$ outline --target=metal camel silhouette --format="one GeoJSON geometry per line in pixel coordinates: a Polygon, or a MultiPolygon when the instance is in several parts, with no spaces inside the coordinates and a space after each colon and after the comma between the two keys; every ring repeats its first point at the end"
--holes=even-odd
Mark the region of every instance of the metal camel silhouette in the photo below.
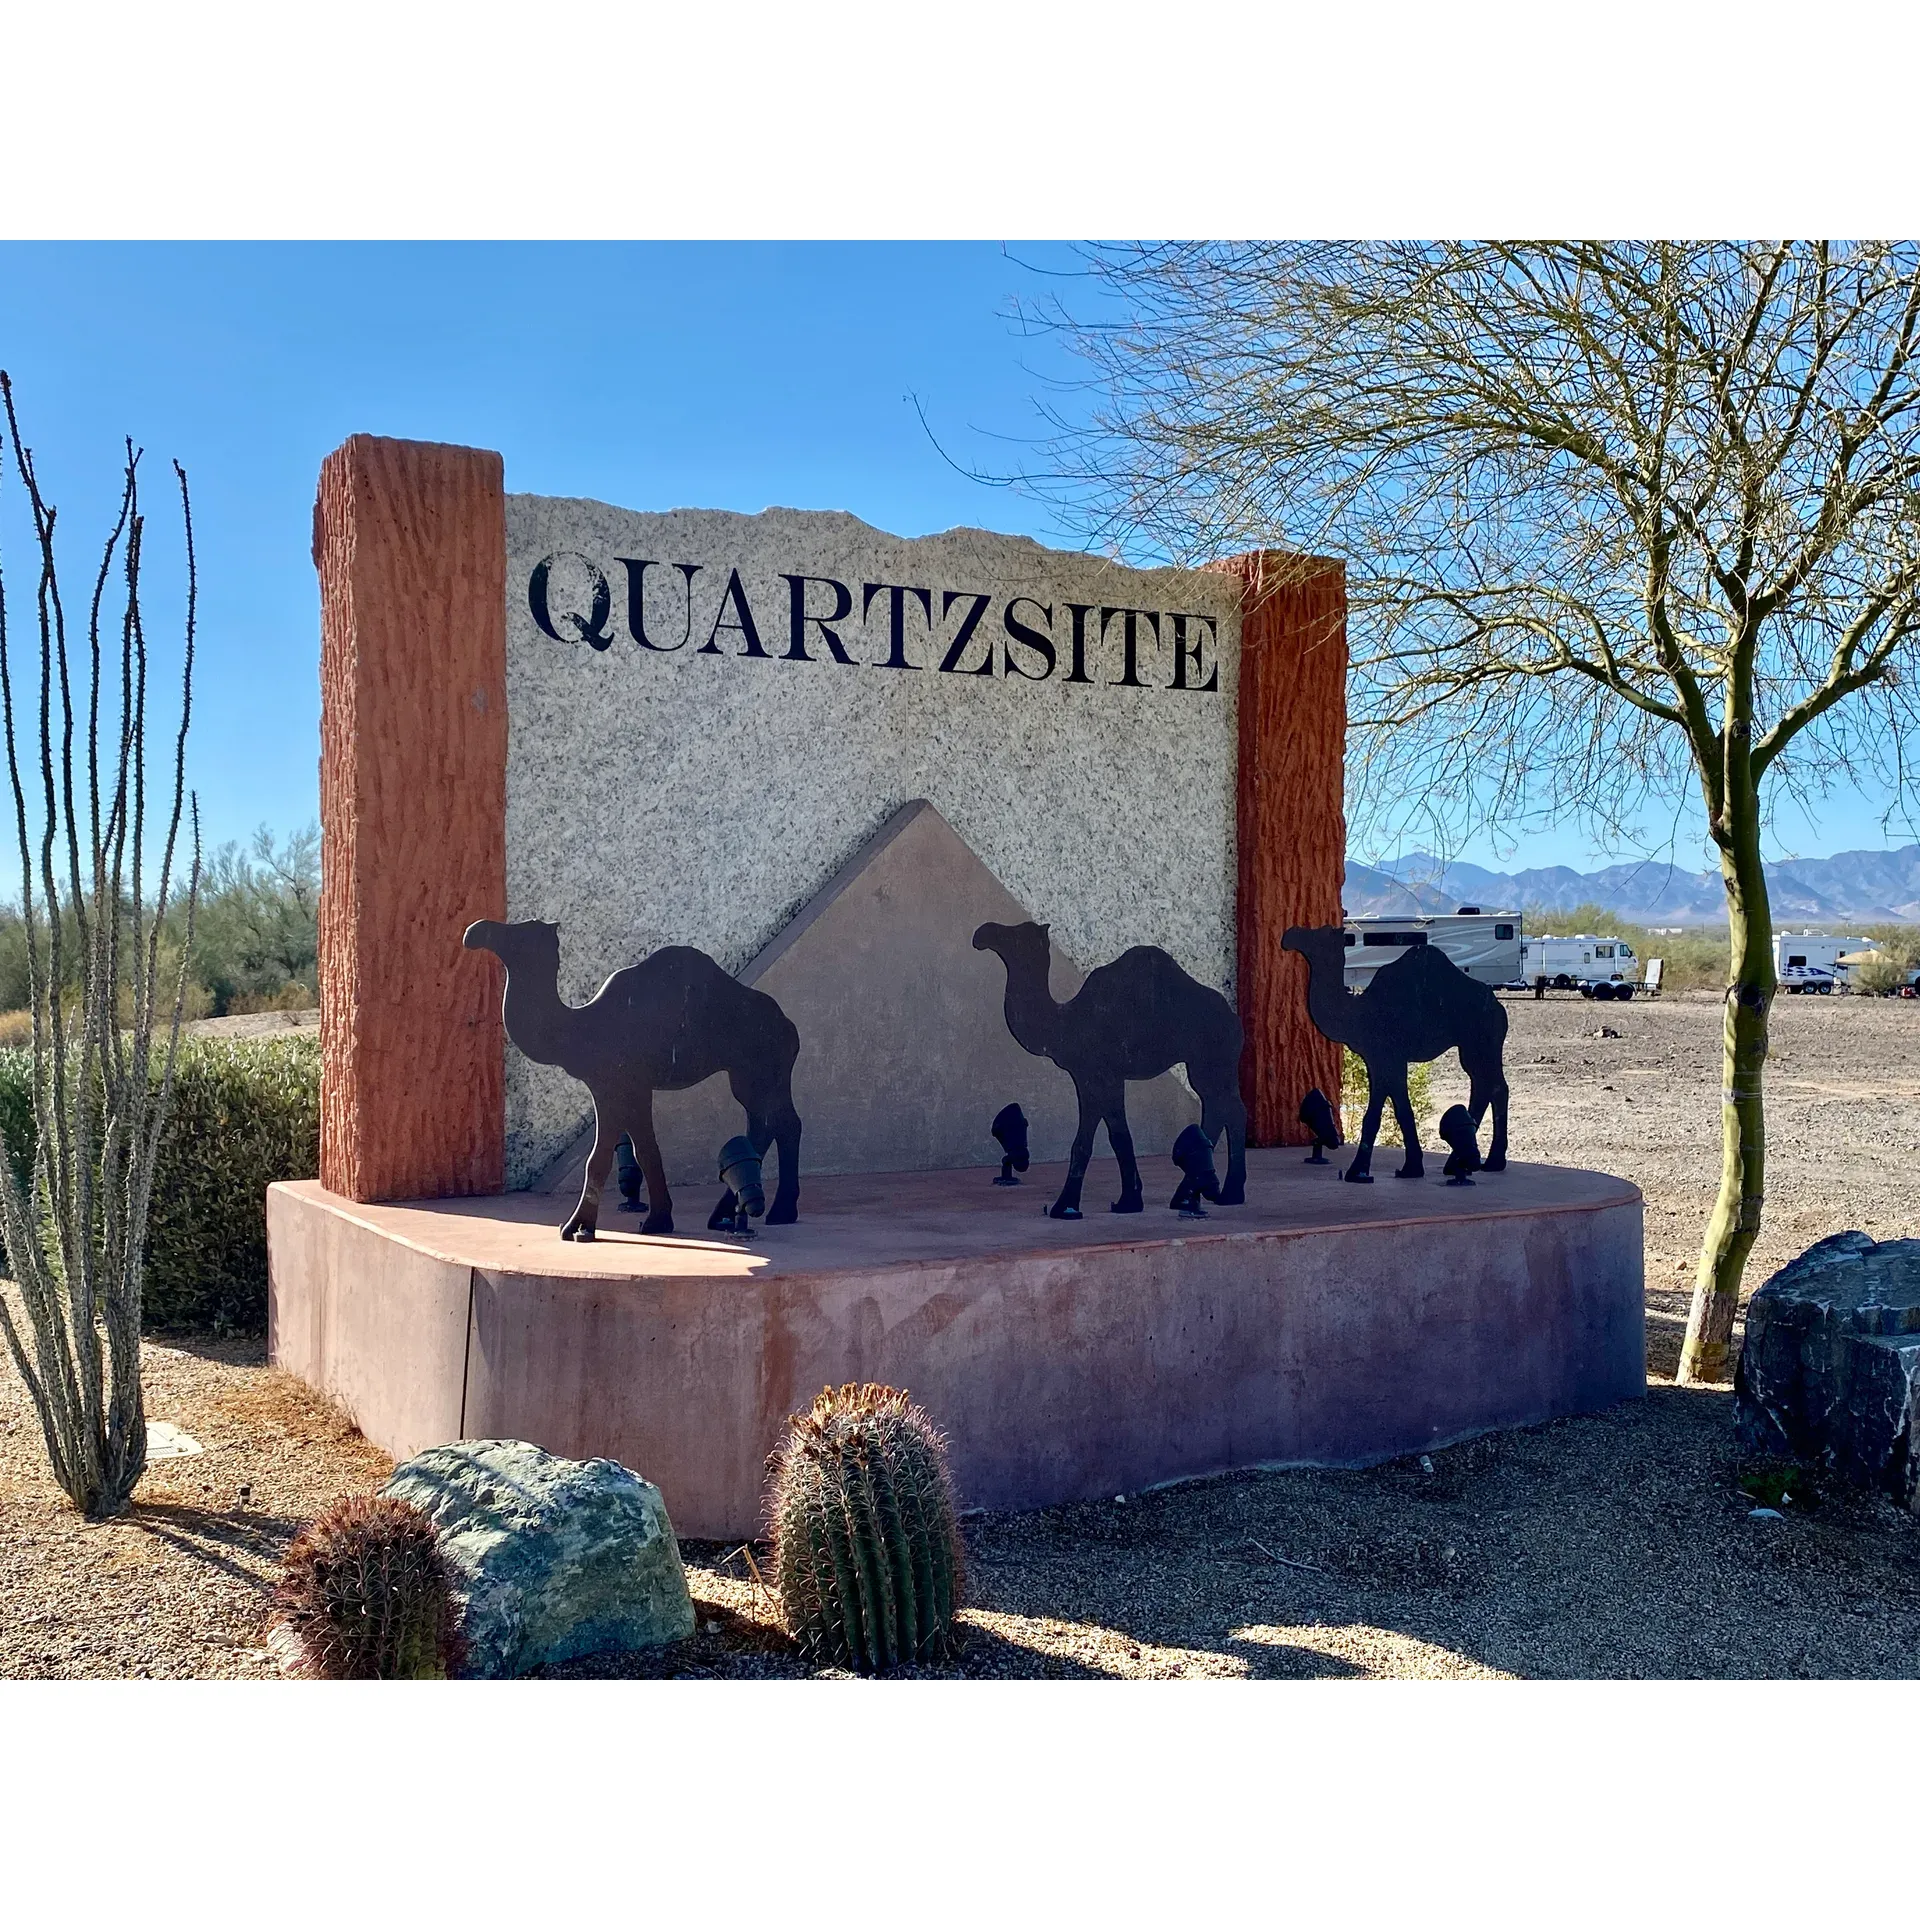
{"type": "Polygon", "coordinates": [[[1050,944],[1047,926],[1028,922],[1013,926],[985,922],[973,933],[974,948],[997,952],[1007,967],[1005,1014],[1012,1037],[1029,1052],[1051,1058],[1074,1078],[1080,1116],[1065,1184],[1049,1211],[1053,1218],[1079,1218],[1082,1187],[1097,1130],[1104,1121],[1120,1170],[1123,1190],[1111,1211],[1141,1211],[1143,1190],[1125,1110],[1125,1083],[1157,1077],[1180,1063],[1202,1104],[1201,1129],[1212,1146],[1226,1133],[1230,1161],[1218,1204],[1235,1205],[1244,1201],[1246,1113],[1237,1085],[1243,1034],[1238,1017],[1222,995],[1194,980],[1159,947],[1134,947],[1110,964],[1093,970],[1070,1002],[1054,1002],[1048,984],[1050,944]]]}
{"type": "Polygon", "coordinates": [[[1496,1173],[1506,1166],[1508,1093],[1502,1058],[1509,1017],[1490,987],[1465,974],[1435,946],[1418,944],[1378,972],[1365,990],[1356,996],[1345,989],[1345,929],[1338,926],[1288,928],[1282,945],[1305,956],[1309,969],[1308,1011],[1321,1034],[1359,1054],[1367,1070],[1369,1098],[1355,1158],[1343,1176],[1347,1181],[1370,1182],[1372,1154],[1385,1103],[1391,1100],[1407,1151],[1396,1178],[1423,1178],[1424,1163],[1408,1091],[1408,1067],[1456,1047],[1470,1086],[1470,1122],[1476,1131],[1490,1105],[1494,1126],[1484,1169],[1496,1173]]]}
{"type": "Polygon", "coordinates": [[[766,1221],[781,1225],[797,1219],[800,1120],[791,1098],[791,1072],[800,1047],[797,1030],[770,996],[742,985],[704,953],[684,945],[662,948],[637,965],[615,971],[587,1004],[569,1007],[558,997],[559,928],[542,920],[507,923],[480,920],[465,930],[464,946],[494,952],[507,968],[503,1010],[508,1036],[530,1060],[559,1066],[587,1085],[594,1099],[596,1131],[579,1203],[561,1231],[562,1239],[594,1239],[601,1195],[621,1134],[630,1136],[645,1176],[649,1206],[640,1232],[661,1235],[673,1232],[671,1199],[653,1123],[653,1093],[693,1087],[718,1071],[727,1071],[733,1095],[747,1113],[749,1138],[757,1154],[779,1145],[779,1181],[766,1221]]]}

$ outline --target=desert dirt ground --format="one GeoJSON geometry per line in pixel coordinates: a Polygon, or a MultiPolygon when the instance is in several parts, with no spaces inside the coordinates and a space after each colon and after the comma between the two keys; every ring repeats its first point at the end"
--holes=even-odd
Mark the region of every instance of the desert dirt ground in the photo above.
{"type": "MultiPolygon", "coordinates": [[[[977,1677],[1920,1677],[1920,1523],[1880,1498],[1824,1488],[1815,1507],[1776,1521],[1750,1519],[1726,1391],[1672,1387],[1696,1240],[1717,1174],[1719,1001],[1702,994],[1631,1005],[1512,1000],[1509,1051],[1515,1157],[1586,1164],[1636,1180],[1646,1193],[1649,1395],[1617,1409],[1357,1471],[1254,1473],[1038,1514],[969,1516],[970,1645],[954,1673],[977,1677]]],[[[278,1557],[301,1522],[342,1491],[379,1485],[389,1462],[327,1404],[267,1368],[258,1342],[153,1342],[147,1347],[149,1414],[194,1434],[204,1453],[153,1465],[130,1512],[109,1524],[81,1522],[52,1487],[29,1403],[9,1368],[0,1371],[0,1676],[271,1676],[263,1638],[278,1557]]],[[[1768,1212],[1751,1284],[1821,1235],[1854,1226],[1882,1238],[1920,1232],[1920,1002],[1781,999],[1774,1020],[1768,1212]]],[[[691,1642],[647,1656],[575,1663],[554,1676],[801,1676],[810,1670],[779,1631],[762,1554],[737,1542],[683,1543],[702,1629],[691,1642]]],[[[1435,1076],[1436,1111],[1461,1089],[1449,1062],[1435,1076]]]]}

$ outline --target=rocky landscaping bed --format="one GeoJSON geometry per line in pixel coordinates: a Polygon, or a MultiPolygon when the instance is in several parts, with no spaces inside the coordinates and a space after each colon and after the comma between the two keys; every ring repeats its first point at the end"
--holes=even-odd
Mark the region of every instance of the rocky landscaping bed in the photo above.
{"type": "MultiPolygon", "coordinates": [[[[1643,1005],[1511,1002],[1515,1156],[1586,1164],[1636,1180],[1646,1192],[1651,1390],[1643,1403],[1355,1472],[1246,1473],[1132,1499],[964,1521],[972,1584],[959,1675],[1160,1677],[1920,1676],[1920,1525],[1884,1495],[1811,1480],[1781,1518],[1755,1519],[1728,1392],[1667,1386],[1686,1310],[1694,1241],[1717,1176],[1719,1002],[1711,995],[1643,1005]]],[[[149,1343],[149,1414],[195,1436],[204,1452],[154,1463],[131,1512],[104,1526],[80,1522],[52,1487],[29,1405],[10,1369],[0,1369],[0,1676],[277,1675],[264,1641],[277,1560],[299,1525],[341,1492],[379,1488],[392,1464],[299,1384],[267,1371],[258,1341],[149,1343]]],[[[1920,1232],[1920,1002],[1783,1000],[1776,1011],[1768,1220],[1751,1272],[1755,1285],[1817,1238],[1853,1227],[1882,1240],[1920,1232]]],[[[780,1630],[763,1554],[738,1542],[683,1542],[700,1630],[666,1650],[575,1662],[550,1674],[749,1677],[808,1673],[780,1630]]],[[[1434,1077],[1437,1105],[1456,1097],[1445,1068],[1434,1077]]]]}

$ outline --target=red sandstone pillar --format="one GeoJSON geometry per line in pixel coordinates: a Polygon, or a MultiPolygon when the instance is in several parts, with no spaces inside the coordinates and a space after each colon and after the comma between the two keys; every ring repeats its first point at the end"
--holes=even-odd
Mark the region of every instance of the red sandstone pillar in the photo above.
{"type": "Polygon", "coordinates": [[[1347,659],[1345,570],[1339,560],[1258,551],[1221,564],[1243,582],[1242,652],[1239,688],[1238,877],[1238,1006],[1248,1042],[1242,1059],[1242,1091],[1249,1110],[1251,1145],[1306,1143],[1296,1112],[1308,1088],[1318,1085],[1339,1106],[1340,1049],[1320,1035],[1307,1014],[1305,961],[1280,944],[1288,926],[1335,924],[1341,919],[1346,844],[1343,806],[1347,659]]]}
{"type": "Polygon", "coordinates": [[[505,525],[502,459],[495,452],[354,435],[323,463],[315,509],[314,552],[322,599],[322,886],[319,933],[322,1069],[320,1179],[329,1190],[362,1201],[499,1191],[504,1179],[504,1051],[498,971],[461,947],[467,923],[505,915],[505,525]]]}

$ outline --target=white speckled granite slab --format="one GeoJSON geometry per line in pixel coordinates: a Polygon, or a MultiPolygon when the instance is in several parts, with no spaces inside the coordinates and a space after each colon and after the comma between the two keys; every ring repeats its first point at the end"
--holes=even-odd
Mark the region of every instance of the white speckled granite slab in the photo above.
{"type": "MultiPolygon", "coordinates": [[[[591,501],[508,496],[507,676],[510,723],[507,786],[508,915],[561,924],[563,995],[581,1002],[615,969],[670,943],[693,944],[738,971],[904,803],[924,796],[1082,966],[1100,965],[1134,944],[1160,944],[1198,978],[1233,994],[1238,588],[1206,572],[1137,570],[974,529],[903,541],[841,513],[629,512],[591,501]]],[[[580,1083],[508,1050],[508,1177],[524,1186],[576,1132],[591,1106],[580,1083]]]]}

